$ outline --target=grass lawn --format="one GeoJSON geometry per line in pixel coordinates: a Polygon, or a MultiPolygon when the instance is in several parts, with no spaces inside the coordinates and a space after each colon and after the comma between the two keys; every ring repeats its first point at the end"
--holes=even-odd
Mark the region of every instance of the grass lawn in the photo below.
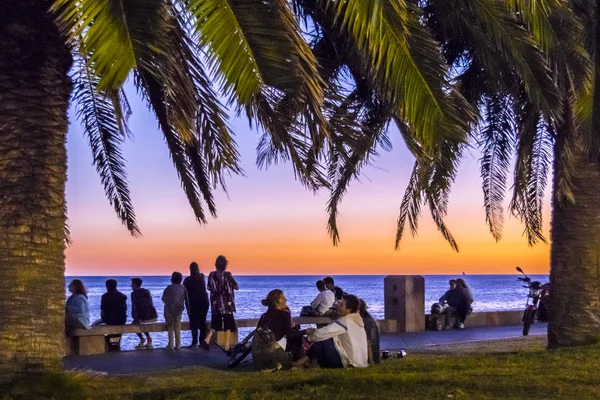
{"type": "Polygon", "coordinates": [[[379,366],[366,369],[328,370],[315,369],[268,373],[223,371],[189,368],[142,375],[110,377],[84,373],[67,373],[62,375],[41,377],[0,389],[1,399],[88,399],[263,399],[416,399],[543,399],[547,398],[582,399],[600,399],[600,346],[545,351],[545,337],[474,343],[412,351],[403,359],[386,360],[379,366]]]}

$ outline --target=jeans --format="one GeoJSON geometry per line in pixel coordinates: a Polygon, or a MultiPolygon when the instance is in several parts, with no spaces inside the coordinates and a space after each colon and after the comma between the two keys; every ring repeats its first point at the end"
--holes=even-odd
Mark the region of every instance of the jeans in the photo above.
{"type": "Polygon", "coordinates": [[[309,358],[318,360],[319,364],[322,368],[343,368],[343,365],[332,338],[322,341],[313,343],[313,344],[308,351],[309,358]]]}
{"type": "Polygon", "coordinates": [[[165,313],[165,319],[167,327],[168,333],[168,347],[173,347],[173,335],[175,339],[175,347],[180,349],[181,345],[181,323],[182,313],[174,314],[175,315],[165,313]]]}

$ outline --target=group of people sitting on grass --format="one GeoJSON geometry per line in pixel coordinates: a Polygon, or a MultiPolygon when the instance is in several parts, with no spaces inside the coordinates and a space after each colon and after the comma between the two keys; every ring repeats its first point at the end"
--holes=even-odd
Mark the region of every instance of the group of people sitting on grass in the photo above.
{"type": "Polygon", "coordinates": [[[370,364],[379,363],[380,332],[376,322],[368,312],[366,303],[354,295],[342,293],[333,310],[328,310],[334,321],[316,328],[301,329],[294,324],[284,293],[279,288],[270,292],[262,304],[268,308],[259,320],[256,333],[252,343],[253,364],[257,370],[273,370],[314,365],[319,365],[325,368],[366,367],[370,364]]]}
{"type": "MultiPolygon", "coordinates": [[[[215,270],[209,274],[207,285],[204,274],[200,272],[198,264],[193,261],[190,266],[190,275],[184,281],[181,273],[175,271],[171,277],[171,283],[164,291],[162,297],[164,304],[164,317],[168,332],[168,340],[167,349],[179,349],[181,345],[181,319],[185,307],[187,311],[192,337],[192,348],[200,347],[208,351],[213,330],[225,332],[225,342],[229,344],[231,332],[236,330],[233,314],[235,310],[234,290],[239,290],[238,285],[230,272],[226,271],[228,260],[223,256],[218,256],[215,263],[215,270]],[[206,317],[210,306],[212,314],[210,333],[206,329],[206,317]],[[210,292],[210,302],[206,287],[210,292]]],[[[113,278],[106,281],[107,292],[101,296],[101,319],[90,325],[86,287],[80,279],[73,279],[68,288],[72,294],[66,301],[65,325],[67,329],[75,329],[79,328],[90,329],[91,325],[101,324],[112,325],[122,325],[126,323],[127,297],[117,290],[117,283],[113,278]]],[[[134,324],[147,324],[156,322],[158,317],[150,291],[142,287],[142,278],[132,278],[131,283],[131,313],[134,324]]],[[[137,333],[140,341],[136,349],[153,349],[152,337],[149,332],[137,333]]],[[[108,344],[118,344],[108,348],[119,349],[120,335],[107,335],[108,344]]],[[[227,351],[230,345],[226,345],[227,351]]]]}
{"type": "Polygon", "coordinates": [[[464,324],[467,317],[472,311],[472,305],[474,299],[470,289],[463,278],[451,279],[449,282],[449,289],[440,297],[439,302],[432,305],[431,312],[433,329],[441,329],[443,324],[443,329],[450,329],[454,327],[458,329],[464,329],[464,324]]]}

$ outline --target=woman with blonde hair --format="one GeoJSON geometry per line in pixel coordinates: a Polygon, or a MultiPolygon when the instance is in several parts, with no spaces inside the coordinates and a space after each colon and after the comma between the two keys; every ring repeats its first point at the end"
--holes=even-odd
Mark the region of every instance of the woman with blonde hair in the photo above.
{"type": "Polygon", "coordinates": [[[90,329],[90,323],[87,294],[87,289],[81,280],[75,279],[69,284],[68,288],[72,295],[67,299],[65,307],[65,326],[69,329],[78,329],[76,328],[90,329]]]}

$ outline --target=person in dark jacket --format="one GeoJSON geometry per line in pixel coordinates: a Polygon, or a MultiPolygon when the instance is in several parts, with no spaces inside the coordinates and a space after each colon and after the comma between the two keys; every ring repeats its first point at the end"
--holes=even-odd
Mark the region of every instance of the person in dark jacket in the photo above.
{"type": "Polygon", "coordinates": [[[105,282],[107,291],[101,298],[101,318],[102,322],[108,325],[124,325],[126,322],[127,314],[126,316],[127,308],[127,304],[126,306],[127,299],[126,295],[117,290],[117,281],[113,279],[109,279],[105,282]]]}
{"type": "MultiPolygon", "coordinates": [[[[156,322],[157,318],[157,313],[155,308],[153,305],[152,297],[149,290],[142,288],[142,279],[138,278],[132,278],[131,283],[132,291],[131,295],[132,307],[132,316],[134,324],[140,324],[156,322]]],[[[146,343],[142,334],[137,332],[140,342],[136,347],[136,349],[153,349],[152,339],[149,332],[143,332],[146,337],[146,343]]]]}
{"type": "Polygon", "coordinates": [[[332,277],[328,276],[323,279],[323,281],[328,289],[334,293],[336,302],[339,302],[342,298],[344,294],[345,294],[343,290],[334,284],[334,280],[332,277]]]}
{"type": "MultiPolygon", "coordinates": [[[[107,291],[101,298],[101,322],[107,325],[124,325],[126,322],[127,314],[127,296],[117,290],[117,281],[113,279],[109,279],[105,282],[107,291]]],[[[120,346],[121,334],[113,334],[105,337],[109,350],[116,351],[120,350],[120,346]]]]}
{"type": "Polygon", "coordinates": [[[209,306],[208,294],[206,288],[205,278],[204,274],[200,272],[197,262],[192,262],[189,267],[191,275],[184,280],[183,285],[186,289],[188,294],[188,301],[187,310],[189,319],[192,338],[192,343],[190,348],[197,348],[199,344],[204,350],[209,350],[208,344],[204,341],[206,337],[206,318],[209,306]]]}
{"type": "Polygon", "coordinates": [[[274,349],[271,343],[264,343],[267,347],[263,348],[259,348],[256,338],[252,345],[254,367],[259,370],[270,369],[290,368],[293,364],[289,361],[294,361],[302,359],[305,355],[301,340],[305,331],[294,328],[290,311],[286,304],[287,300],[282,291],[278,289],[273,289],[261,302],[263,306],[267,306],[268,309],[260,318],[256,328],[267,328],[272,332],[275,343],[274,349]],[[292,353],[292,360],[287,356],[286,352],[292,353]]]}
{"type": "Polygon", "coordinates": [[[366,303],[363,299],[359,299],[359,313],[363,321],[369,347],[369,364],[380,364],[380,330],[375,320],[369,312],[367,311],[368,307],[366,303]]]}
{"type": "Polygon", "coordinates": [[[445,329],[450,329],[452,326],[451,321],[456,320],[455,316],[458,317],[458,321],[455,321],[455,328],[464,329],[464,322],[470,309],[470,305],[467,296],[462,290],[458,288],[456,280],[453,279],[449,281],[449,290],[438,300],[441,303],[447,302],[448,306],[445,310],[446,318],[445,329]]]}

